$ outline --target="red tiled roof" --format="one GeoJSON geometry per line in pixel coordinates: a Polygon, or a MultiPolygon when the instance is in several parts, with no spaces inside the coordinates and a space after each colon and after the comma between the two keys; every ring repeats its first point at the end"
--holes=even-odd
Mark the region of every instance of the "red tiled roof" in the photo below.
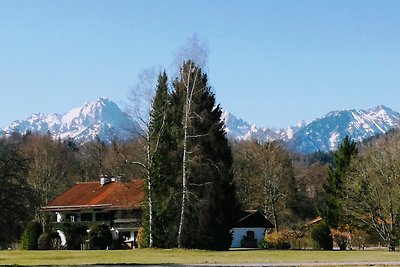
{"type": "Polygon", "coordinates": [[[144,180],[136,180],[127,183],[115,182],[110,182],[101,186],[100,182],[91,182],[79,183],[74,186],[55,198],[55,199],[51,201],[45,206],[40,209],[44,211],[68,210],[100,208],[117,209],[138,208],[144,203],[144,180]]]}

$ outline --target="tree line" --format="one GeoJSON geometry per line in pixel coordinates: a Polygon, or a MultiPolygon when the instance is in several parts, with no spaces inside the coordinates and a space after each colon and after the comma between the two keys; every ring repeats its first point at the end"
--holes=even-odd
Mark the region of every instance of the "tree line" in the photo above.
{"type": "MultiPolygon", "coordinates": [[[[235,197],[240,209],[257,209],[267,216],[275,226],[275,231],[304,225],[310,220],[321,214],[325,224],[334,231],[328,233],[338,242],[343,239],[344,248],[354,243],[356,234],[364,239],[368,236],[392,249],[398,244],[400,235],[399,163],[400,133],[396,130],[358,145],[346,138],[337,151],[331,154],[317,153],[307,155],[291,152],[278,142],[267,142],[263,144],[249,141],[232,141],[224,144],[225,150],[221,150],[231,166],[226,174],[230,176],[228,189],[234,191],[219,208],[228,206],[236,200],[228,199],[235,197]],[[349,238],[349,233],[353,234],[353,242],[349,238]]],[[[133,162],[147,162],[146,138],[141,138],[124,143],[116,141],[108,145],[98,140],[79,146],[71,140],[58,140],[49,135],[42,136],[29,132],[23,135],[15,134],[0,140],[0,225],[5,229],[5,234],[0,235],[0,244],[3,249],[19,241],[23,230],[29,221],[37,216],[38,208],[77,182],[96,180],[101,174],[120,175],[123,181],[147,178],[148,170],[133,162]]],[[[152,142],[150,175],[152,179],[153,225],[152,229],[153,247],[178,247],[178,235],[182,201],[183,144],[177,145],[181,123],[173,126],[176,109],[163,106],[170,115],[162,115],[155,110],[152,114],[152,142]],[[160,133],[160,129],[168,129],[160,133]]],[[[215,226],[205,224],[202,232],[194,233],[191,224],[210,221],[214,222],[215,214],[207,210],[209,204],[217,212],[216,203],[226,196],[226,192],[217,194],[210,181],[215,179],[210,173],[219,174],[221,167],[213,162],[211,156],[196,156],[197,152],[210,149],[213,145],[203,147],[195,142],[211,137],[199,131],[190,143],[188,166],[189,179],[187,193],[186,228],[182,227],[183,247],[198,247],[196,236],[211,235],[209,230],[215,226]],[[205,202],[211,195],[214,202],[205,202]]],[[[143,235],[144,245],[150,245],[148,205],[143,220],[144,231],[143,235]]],[[[154,105],[159,106],[159,99],[173,99],[176,94],[159,88],[154,105]]],[[[225,135],[219,121],[220,139],[225,135]]],[[[162,74],[159,81],[165,85],[166,76],[162,74]]],[[[161,101],[163,105],[173,105],[167,101],[161,101]]],[[[213,241],[220,244],[225,242],[213,241]]]]}
{"type": "Polygon", "coordinates": [[[333,230],[342,245],[341,249],[345,249],[351,242],[352,232],[365,232],[393,251],[399,245],[400,237],[400,164],[400,131],[395,129],[386,134],[367,141],[362,144],[357,144],[348,137],[345,138],[334,156],[334,161],[329,170],[329,176],[324,186],[325,192],[325,198],[322,205],[321,214],[325,224],[333,230]],[[349,238],[344,238],[346,233],[350,233],[349,238]]]}

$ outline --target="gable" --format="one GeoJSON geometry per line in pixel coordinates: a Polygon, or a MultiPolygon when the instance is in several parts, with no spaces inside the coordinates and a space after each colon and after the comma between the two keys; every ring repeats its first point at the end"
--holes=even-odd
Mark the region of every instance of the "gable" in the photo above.
{"type": "Polygon", "coordinates": [[[241,228],[274,228],[274,225],[263,215],[258,211],[241,211],[239,218],[236,223],[234,227],[241,228]]]}

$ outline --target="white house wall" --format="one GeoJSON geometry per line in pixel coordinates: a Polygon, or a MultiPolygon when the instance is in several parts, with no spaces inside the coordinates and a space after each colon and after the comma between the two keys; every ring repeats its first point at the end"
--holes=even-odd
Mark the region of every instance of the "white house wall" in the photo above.
{"type": "Polygon", "coordinates": [[[65,221],[66,217],[64,213],[56,212],[56,222],[59,223],[65,221]]]}
{"type": "Polygon", "coordinates": [[[259,244],[264,238],[265,232],[265,228],[233,228],[232,231],[233,231],[232,236],[233,237],[232,241],[231,248],[240,248],[241,246],[241,242],[244,236],[246,236],[246,232],[249,231],[254,231],[255,235],[255,239],[257,239],[257,244],[259,244]]]}

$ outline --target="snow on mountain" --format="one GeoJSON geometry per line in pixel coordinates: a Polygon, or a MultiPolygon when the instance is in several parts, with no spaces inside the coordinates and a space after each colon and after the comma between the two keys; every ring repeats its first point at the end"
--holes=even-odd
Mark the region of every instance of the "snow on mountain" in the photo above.
{"type": "Polygon", "coordinates": [[[34,114],[25,120],[19,121],[15,121],[8,127],[3,130],[6,133],[18,132],[23,133],[30,131],[37,133],[44,134],[50,132],[54,137],[63,139],[72,138],[79,143],[84,143],[93,140],[98,136],[103,141],[108,143],[115,139],[120,140],[127,140],[142,132],[138,124],[126,114],[113,102],[107,98],[101,97],[97,101],[91,102],[87,102],[81,107],[75,108],[68,112],[62,115],[56,114],[41,114],[43,113],[34,114]]]}
{"type": "MultiPolygon", "coordinates": [[[[252,125],[224,110],[221,118],[225,124],[228,138],[239,140],[257,140],[261,142],[278,140],[287,143],[288,147],[296,151],[306,153],[318,151],[328,151],[335,150],[346,135],[348,135],[358,142],[375,135],[384,133],[396,127],[400,127],[400,113],[382,105],[366,110],[351,110],[333,111],[320,118],[316,119],[308,124],[302,120],[295,126],[290,126],[285,129],[279,129],[259,127],[252,125]]],[[[15,132],[23,133],[30,131],[45,134],[49,132],[56,138],[72,138],[78,142],[83,143],[95,139],[97,135],[103,141],[108,143],[114,140],[129,140],[135,135],[143,133],[138,124],[126,114],[113,102],[107,98],[101,97],[97,101],[89,102],[62,115],[56,114],[44,114],[40,113],[34,114],[25,120],[15,121],[2,131],[8,134],[15,132]]]]}
{"type": "Polygon", "coordinates": [[[256,140],[262,142],[278,140],[287,143],[288,147],[298,152],[309,153],[319,151],[329,151],[336,150],[338,146],[347,134],[356,141],[361,141],[376,135],[384,133],[396,127],[400,127],[400,113],[393,110],[385,106],[381,105],[367,110],[359,110],[355,109],[351,110],[333,111],[320,118],[318,118],[308,124],[304,121],[299,122],[296,126],[290,126],[286,129],[259,128],[254,125],[250,125],[244,121],[237,118],[228,112],[224,111],[223,119],[226,125],[226,130],[229,138],[241,140],[256,140]]]}
{"type": "Polygon", "coordinates": [[[400,113],[393,110],[385,106],[381,105],[367,110],[359,110],[355,109],[351,110],[333,111],[301,128],[289,142],[289,147],[299,152],[304,152],[327,151],[336,150],[338,146],[347,134],[356,141],[361,141],[376,135],[385,133],[394,128],[400,126],[400,113]]]}
{"type": "Polygon", "coordinates": [[[286,129],[280,129],[266,128],[262,127],[260,128],[255,125],[251,125],[243,120],[236,117],[230,113],[224,110],[222,115],[222,119],[226,126],[226,130],[227,134],[230,139],[245,140],[257,140],[261,142],[265,142],[269,141],[280,140],[286,142],[293,138],[294,134],[302,127],[303,127],[306,122],[302,121],[296,126],[290,126],[286,129]]]}

